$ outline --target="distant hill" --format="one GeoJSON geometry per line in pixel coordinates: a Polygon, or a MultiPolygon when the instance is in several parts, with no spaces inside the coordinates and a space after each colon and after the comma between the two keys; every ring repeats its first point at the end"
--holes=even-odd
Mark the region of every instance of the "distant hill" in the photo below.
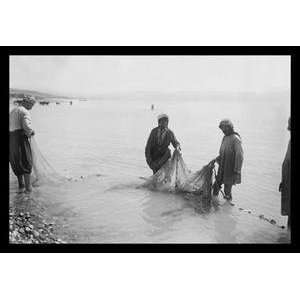
{"type": "Polygon", "coordinates": [[[38,99],[51,98],[61,98],[70,99],[73,97],[63,96],[55,94],[46,93],[32,90],[22,89],[10,88],[10,96],[21,97],[24,95],[29,95],[33,96],[38,99]]]}

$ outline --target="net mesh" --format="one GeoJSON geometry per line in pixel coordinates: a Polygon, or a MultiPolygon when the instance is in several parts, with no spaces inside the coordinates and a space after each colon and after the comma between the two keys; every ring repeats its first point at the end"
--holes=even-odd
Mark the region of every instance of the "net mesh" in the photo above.
{"type": "Polygon", "coordinates": [[[145,181],[142,186],[154,190],[170,192],[179,192],[191,194],[199,196],[199,198],[204,199],[211,199],[212,185],[213,171],[214,167],[214,163],[211,162],[206,165],[200,170],[196,172],[191,172],[187,167],[184,161],[180,152],[175,150],[171,158],[164,164],[160,170],[150,177],[145,181]]]}
{"type": "Polygon", "coordinates": [[[38,145],[34,137],[31,137],[30,141],[32,154],[33,163],[32,174],[32,183],[37,186],[44,183],[54,182],[52,183],[58,182],[66,178],[64,177],[57,172],[51,165],[44,156],[39,149],[38,145]]]}
{"type": "MultiPolygon", "coordinates": [[[[197,200],[205,200],[208,205],[211,199],[214,164],[211,162],[206,165],[200,170],[195,172],[191,172],[186,165],[179,151],[175,150],[171,158],[164,164],[160,170],[150,177],[145,179],[145,181],[142,186],[150,189],[165,192],[184,193],[186,198],[196,197],[197,200]]],[[[57,183],[67,179],[56,171],[41,152],[34,137],[30,139],[33,163],[32,176],[32,181],[33,185],[38,186],[45,183],[57,183]]]]}

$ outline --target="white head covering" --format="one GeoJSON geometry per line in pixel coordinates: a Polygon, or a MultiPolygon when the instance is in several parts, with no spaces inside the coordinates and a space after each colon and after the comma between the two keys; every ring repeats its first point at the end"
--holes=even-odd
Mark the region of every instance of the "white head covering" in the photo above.
{"type": "Polygon", "coordinates": [[[230,121],[232,120],[227,119],[223,119],[219,124],[219,128],[223,127],[224,126],[228,126],[232,128],[233,130],[233,126],[234,127],[232,122],[230,121]]]}
{"type": "Polygon", "coordinates": [[[169,118],[167,114],[162,114],[158,115],[157,119],[158,117],[158,121],[163,118],[167,118],[169,121],[169,118]]]}

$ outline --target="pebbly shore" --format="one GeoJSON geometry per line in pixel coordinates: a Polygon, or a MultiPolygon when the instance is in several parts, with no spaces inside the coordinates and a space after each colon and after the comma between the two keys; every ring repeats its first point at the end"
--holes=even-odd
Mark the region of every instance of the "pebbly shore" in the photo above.
{"type": "Polygon", "coordinates": [[[14,244],[58,244],[65,243],[59,236],[58,231],[58,227],[54,219],[48,216],[47,217],[46,209],[40,204],[36,204],[33,199],[28,198],[30,199],[10,201],[9,216],[9,243],[14,244]],[[17,202],[21,202],[24,204],[22,205],[17,202]]]}

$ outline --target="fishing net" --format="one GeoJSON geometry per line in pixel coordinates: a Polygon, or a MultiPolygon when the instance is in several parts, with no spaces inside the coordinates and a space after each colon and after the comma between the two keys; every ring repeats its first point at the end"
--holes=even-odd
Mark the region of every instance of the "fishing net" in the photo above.
{"type": "Polygon", "coordinates": [[[39,186],[40,184],[52,182],[52,183],[56,183],[66,178],[64,177],[57,172],[51,165],[44,156],[39,149],[38,145],[34,137],[31,137],[30,141],[32,154],[33,163],[32,174],[32,184],[36,186],[39,186]]]}
{"type": "Polygon", "coordinates": [[[185,193],[196,196],[200,199],[204,199],[211,200],[212,185],[214,165],[213,161],[204,166],[202,169],[196,172],[191,172],[187,167],[184,161],[180,152],[175,150],[171,158],[164,164],[160,170],[146,180],[142,186],[154,190],[170,192],[185,193]]]}

